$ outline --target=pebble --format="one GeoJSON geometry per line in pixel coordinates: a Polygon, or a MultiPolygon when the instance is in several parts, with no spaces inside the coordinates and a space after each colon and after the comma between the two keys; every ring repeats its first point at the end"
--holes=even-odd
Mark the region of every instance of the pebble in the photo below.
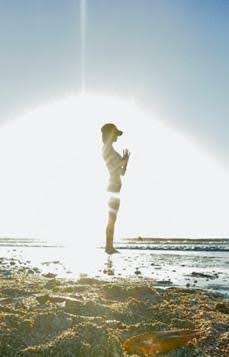
{"type": "Polygon", "coordinates": [[[109,269],[107,272],[107,275],[112,276],[114,275],[114,271],[109,269]]]}
{"type": "Polygon", "coordinates": [[[44,277],[49,278],[55,278],[57,274],[51,273],[50,272],[48,273],[42,274],[44,277]]]}
{"type": "Polygon", "coordinates": [[[141,273],[142,272],[136,269],[135,273],[136,275],[140,275],[141,273]]]}
{"type": "Polygon", "coordinates": [[[34,274],[35,273],[33,269],[28,269],[27,273],[30,274],[34,274]]]}

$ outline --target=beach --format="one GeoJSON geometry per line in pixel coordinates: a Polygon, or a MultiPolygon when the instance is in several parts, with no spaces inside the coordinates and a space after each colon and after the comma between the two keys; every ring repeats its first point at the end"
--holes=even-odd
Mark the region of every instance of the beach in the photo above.
{"type": "MultiPolygon", "coordinates": [[[[82,275],[97,279],[110,281],[115,278],[137,279],[147,279],[155,281],[158,287],[164,288],[171,287],[198,289],[204,289],[210,292],[218,292],[229,297],[229,240],[213,240],[141,239],[123,240],[115,243],[119,253],[111,256],[104,253],[104,246],[100,245],[83,245],[83,240],[80,245],[66,246],[63,242],[57,243],[24,238],[12,239],[0,238],[0,257],[11,259],[15,262],[14,271],[20,272],[29,267],[42,274],[51,273],[60,278],[76,280],[82,275]]],[[[5,267],[7,270],[7,259],[5,267]]],[[[8,263],[9,268],[13,267],[8,263]]]]}
{"type": "MultiPolygon", "coordinates": [[[[1,333],[0,356],[55,356],[60,357],[69,356],[98,357],[141,356],[158,355],[171,357],[196,356],[225,357],[229,355],[229,305],[227,297],[220,292],[190,287],[178,287],[168,283],[160,284],[153,278],[142,277],[141,272],[132,277],[115,275],[109,259],[103,272],[103,279],[81,274],[77,279],[66,278],[60,277],[51,270],[51,266],[58,266],[59,261],[53,261],[45,265],[46,271],[42,271],[30,262],[11,257],[1,257],[0,262],[1,285],[0,294],[0,325],[1,333]],[[172,344],[169,351],[162,353],[156,352],[149,354],[145,353],[141,345],[134,345],[130,348],[126,341],[136,336],[144,334],[155,334],[165,333],[164,342],[168,331],[180,331],[184,334],[194,330],[196,335],[189,341],[178,346],[172,344]]],[[[204,278],[200,275],[194,278],[200,280],[204,278]]]]}

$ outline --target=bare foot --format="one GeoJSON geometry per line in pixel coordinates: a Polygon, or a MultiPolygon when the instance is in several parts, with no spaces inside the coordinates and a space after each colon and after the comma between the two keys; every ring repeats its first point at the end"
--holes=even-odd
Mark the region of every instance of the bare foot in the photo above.
{"type": "Polygon", "coordinates": [[[109,254],[119,253],[119,251],[112,247],[113,248],[106,248],[105,251],[108,255],[109,254]]]}

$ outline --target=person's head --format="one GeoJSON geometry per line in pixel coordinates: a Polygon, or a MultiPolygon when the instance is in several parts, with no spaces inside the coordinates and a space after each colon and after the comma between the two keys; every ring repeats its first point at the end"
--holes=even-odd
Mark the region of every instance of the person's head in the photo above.
{"type": "Polygon", "coordinates": [[[120,136],[124,133],[118,129],[115,124],[111,123],[107,123],[101,128],[102,136],[102,140],[104,144],[116,142],[119,135],[120,136]]]}

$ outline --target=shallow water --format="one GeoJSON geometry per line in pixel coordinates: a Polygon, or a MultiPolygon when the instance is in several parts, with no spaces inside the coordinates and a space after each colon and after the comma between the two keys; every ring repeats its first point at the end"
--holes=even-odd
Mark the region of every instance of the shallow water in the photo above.
{"type": "Polygon", "coordinates": [[[24,263],[30,266],[39,268],[42,273],[53,273],[60,277],[71,279],[75,279],[83,275],[94,277],[101,279],[127,278],[140,279],[144,278],[155,280],[156,284],[162,287],[175,286],[194,288],[203,288],[208,290],[220,292],[229,296],[229,253],[227,250],[211,251],[210,249],[199,251],[189,249],[183,250],[180,245],[176,251],[173,244],[173,249],[166,250],[164,243],[162,250],[158,244],[155,251],[152,246],[148,250],[144,245],[144,249],[134,248],[134,244],[126,243],[117,244],[119,247],[119,253],[109,257],[102,248],[93,247],[89,249],[85,247],[80,247],[76,248],[50,245],[37,241],[36,240],[15,240],[15,244],[11,241],[2,241],[0,248],[0,257],[19,260],[23,266],[24,263]]]}

